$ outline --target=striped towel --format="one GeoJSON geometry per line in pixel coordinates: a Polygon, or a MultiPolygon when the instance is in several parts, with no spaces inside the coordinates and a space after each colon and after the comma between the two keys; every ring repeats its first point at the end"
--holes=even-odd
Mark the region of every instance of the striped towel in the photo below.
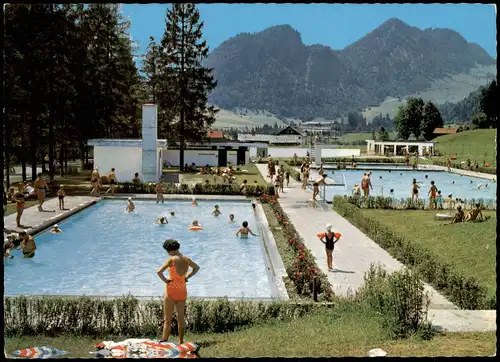
{"type": "Polygon", "coordinates": [[[39,359],[54,358],[54,357],[68,354],[70,353],[66,351],[59,350],[53,347],[41,346],[43,347],[32,347],[14,351],[10,354],[16,357],[35,359],[39,359]]]}
{"type": "Polygon", "coordinates": [[[181,345],[169,342],[160,342],[155,340],[143,339],[131,339],[120,342],[105,341],[96,345],[98,352],[90,352],[99,356],[111,358],[197,358],[196,352],[198,349],[198,345],[191,343],[183,343],[181,345]]]}

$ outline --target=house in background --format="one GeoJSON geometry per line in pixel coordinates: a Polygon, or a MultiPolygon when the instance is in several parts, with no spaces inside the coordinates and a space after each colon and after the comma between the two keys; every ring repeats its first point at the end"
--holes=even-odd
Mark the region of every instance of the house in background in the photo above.
{"type": "Polygon", "coordinates": [[[433,134],[437,136],[451,134],[456,134],[458,130],[457,128],[436,128],[433,132],[433,134]]]}

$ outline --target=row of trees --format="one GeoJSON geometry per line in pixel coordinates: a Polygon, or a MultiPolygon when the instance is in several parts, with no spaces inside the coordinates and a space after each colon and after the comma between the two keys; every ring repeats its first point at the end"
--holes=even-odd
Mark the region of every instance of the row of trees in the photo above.
{"type": "Polygon", "coordinates": [[[40,161],[45,170],[45,154],[49,159],[48,165],[50,177],[54,177],[54,159],[67,166],[68,153],[77,150],[83,159],[88,138],[138,137],[140,133],[140,105],[146,97],[133,57],[133,47],[128,33],[129,21],[122,16],[119,6],[115,4],[68,5],[44,4],[9,4],[5,6],[4,67],[5,110],[4,125],[4,157],[8,181],[11,161],[21,161],[23,177],[26,180],[26,164],[31,163],[32,177],[36,177],[36,168],[40,161]]]}
{"type": "Polygon", "coordinates": [[[443,127],[443,120],[437,107],[431,102],[424,103],[424,101],[420,98],[409,98],[406,104],[399,107],[397,114],[394,121],[394,126],[399,139],[407,140],[412,133],[417,139],[422,136],[425,140],[430,140],[434,138],[434,130],[439,127],[443,127]]]}
{"type": "MultiPolygon", "coordinates": [[[[4,133],[4,156],[7,180],[9,180],[9,163],[20,161],[24,180],[26,177],[26,164],[32,164],[32,178],[36,178],[37,163],[46,169],[45,155],[48,155],[49,176],[53,179],[55,159],[67,167],[68,155],[76,151],[83,161],[88,138],[136,138],[141,136],[141,105],[149,100],[159,104],[159,136],[184,145],[185,140],[201,140],[215,119],[216,108],[207,107],[207,95],[216,85],[210,70],[202,67],[201,63],[208,53],[207,43],[201,39],[203,26],[199,12],[193,4],[175,4],[167,12],[165,33],[160,44],[156,44],[153,38],[144,59],[144,78],[139,74],[134,55],[137,48],[131,40],[129,32],[130,22],[123,16],[119,4],[66,5],[48,4],[21,5],[11,4],[5,6],[4,67],[5,110],[4,133]]],[[[181,149],[181,166],[183,163],[183,153],[181,149]]]]}
{"type": "Polygon", "coordinates": [[[492,81],[489,85],[481,90],[480,101],[480,106],[479,104],[480,111],[478,114],[474,115],[472,119],[472,123],[479,128],[497,128],[497,121],[499,117],[499,109],[498,102],[499,104],[500,95],[496,81],[492,81]]]}

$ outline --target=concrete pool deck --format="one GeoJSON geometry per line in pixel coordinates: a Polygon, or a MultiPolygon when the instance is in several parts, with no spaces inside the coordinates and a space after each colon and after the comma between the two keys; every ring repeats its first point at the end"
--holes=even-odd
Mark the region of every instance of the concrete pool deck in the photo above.
{"type": "MultiPolygon", "coordinates": [[[[390,272],[401,270],[405,266],[388,254],[388,253],[332,209],[330,205],[325,205],[314,208],[311,205],[312,194],[310,190],[304,191],[300,189],[300,183],[292,179],[289,188],[285,188],[285,193],[280,194],[279,203],[303,239],[306,246],[318,262],[318,266],[327,277],[335,293],[339,295],[347,295],[354,292],[360,288],[364,282],[364,274],[369,268],[372,263],[380,263],[390,272]],[[334,272],[329,272],[326,266],[326,257],[323,245],[317,238],[317,233],[324,231],[326,223],[330,223],[343,234],[343,238],[337,245],[334,257],[334,272]]],[[[496,330],[496,311],[461,311],[453,304],[429,285],[424,282],[425,288],[429,293],[431,301],[429,308],[429,315],[434,324],[451,331],[468,331],[476,327],[478,331],[491,330],[496,330]],[[452,318],[451,312],[456,314],[460,317],[452,318]],[[466,328],[467,322],[471,325],[466,328]]],[[[267,181],[267,165],[263,164],[256,165],[263,176],[267,181]]]]}

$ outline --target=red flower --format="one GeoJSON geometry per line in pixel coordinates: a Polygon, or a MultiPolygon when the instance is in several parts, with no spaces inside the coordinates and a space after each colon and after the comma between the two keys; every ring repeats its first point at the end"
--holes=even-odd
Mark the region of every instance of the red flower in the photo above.
{"type": "Polygon", "coordinates": [[[305,257],[301,254],[302,255],[300,255],[297,257],[301,259],[305,257]]]}

